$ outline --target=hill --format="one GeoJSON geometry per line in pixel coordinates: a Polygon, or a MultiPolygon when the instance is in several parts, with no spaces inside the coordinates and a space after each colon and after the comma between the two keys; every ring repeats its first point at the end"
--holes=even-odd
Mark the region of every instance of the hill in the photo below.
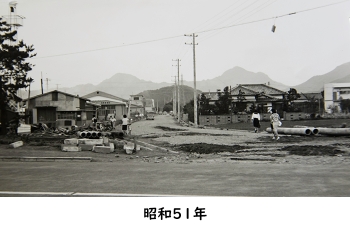
{"type": "MultiPolygon", "coordinates": [[[[156,107],[158,103],[158,106],[161,111],[162,109],[166,103],[171,102],[173,98],[174,86],[167,86],[169,87],[165,87],[155,90],[147,90],[140,93],[139,94],[144,96],[145,98],[154,99],[155,105],[156,107]]],[[[194,95],[193,88],[185,85],[182,87],[180,87],[180,97],[181,101],[180,102],[182,105],[187,103],[191,100],[192,100],[194,95]],[[182,94],[182,90],[183,88],[183,92],[182,94]]],[[[201,93],[201,90],[197,90],[198,93],[201,93]]]]}
{"type": "Polygon", "coordinates": [[[308,93],[315,92],[319,92],[323,90],[325,82],[326,83],[341,83],[350,82],[350,62],[348,62],[337,67],[333,70],[325,74],[321,75],[317,75],[311,78],[305,82],[296,86],[292,87],[296,89],[297,89],[298,92],[308,93]]]}
{"type": "MultiPolygon", "coordinates": [[[[224,72],[222,75],[209,80],[197,81],[196,88],[206,92],[210,91],[215,92],[219,89],[221,90],[228,86],[235,86],[238,84],[269,84],[273,87],[282,90],[289,88],[289,86],[283,84],[275,81],[270,78],[265,74],[260,72],[256,73],[248,71],[240,67],[235,67],[224,72]]],[[[193,87],[193,81],[184,81],[184,84],[193,87]]]]}

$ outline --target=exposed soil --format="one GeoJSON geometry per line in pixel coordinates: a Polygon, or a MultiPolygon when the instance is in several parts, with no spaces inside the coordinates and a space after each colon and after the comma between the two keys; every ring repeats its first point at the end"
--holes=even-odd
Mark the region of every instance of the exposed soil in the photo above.
{"type": "Polygon", "coordinates": [[[246,147],[238,145],[229,146],[227,145],[219,145],[202,143],[196,144],[185,144],[177,146],[173,149],[184,151],[185,152],[203,154],[208,154],[224,152],[229,152],[233,153],[238,151],[237,150],[247,149],[246,147]]]}
{"type": "Polygon", "coordinates": [[[183,129],[179,129],[173,128],[162,126],[155,126],[155,128],[160,129],[166,131],[186,131],[183,129]]]}
{"type": "Polygon", "coordinates": [[[344,151],[337,149],[337,147],[335,146],[321,146],[323,147],[312,145],[304,145],[298,146],[300,145],[296,146],[287,146],[282,148],[281,150],[284,151],[288,151],[290,155],[309,156],[338,156],[344,154],[344,151]]]}

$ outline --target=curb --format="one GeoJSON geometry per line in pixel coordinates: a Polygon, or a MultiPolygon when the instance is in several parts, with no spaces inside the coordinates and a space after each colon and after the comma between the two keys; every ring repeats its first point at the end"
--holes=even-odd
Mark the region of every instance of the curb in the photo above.
{"type": "Polygon", "coordinates": [[[92,157],[19,157],[13,156],[15,157],[0,157],[0,161],[17,161],[24,162],[22,161],[29,162],[51,162],[70,161],[86,161],[90,162],[92,161],[92,157]]]}

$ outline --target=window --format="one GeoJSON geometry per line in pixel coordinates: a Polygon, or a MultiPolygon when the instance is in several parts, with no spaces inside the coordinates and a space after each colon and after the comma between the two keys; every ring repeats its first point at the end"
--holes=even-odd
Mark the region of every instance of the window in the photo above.
{"type": "Polygon", "coordinates": [[[76,115],[75,117],[75,112],[58,112],[58,117],[56,118],[61,119],[75,119],[76,115]]]}
{"type": "Polygon", "coordinates": [[[134,97],[134,100],[139,100],[139,97],[134,97]]]}
{"type": "Polygon", "coordinates": [[[52,95],[52,101],[58,101],[58,92],[53,92],[52,95]]]}

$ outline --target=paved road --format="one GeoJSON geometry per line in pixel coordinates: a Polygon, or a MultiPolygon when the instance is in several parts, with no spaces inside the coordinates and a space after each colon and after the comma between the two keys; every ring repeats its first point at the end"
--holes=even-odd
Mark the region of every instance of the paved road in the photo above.
{"type": "Polygon", "coordinates": [[[0,185],[1,191],[63,193],[69,195],[83,193],[107,193],[136,195],[134,194],[151,195],[183,195],[218,196],[276,196],[280,197],[289,196],[350,196],[350,174],[347,168],[336,165],[308,166],[259,164],[167,164],[141,163],[133,161],[126,162],[95,163],[39,162],[0,162],[0,185]]]}
{"type": "MultiPolygon", "coordinates": [[[[216,196],[265,196],[272,197],[317,196],[350,196],[350,180],[349,161],[344,161],[326,164],[313,163],[307,164],[283,164],[271,162],[242,162],[236,161],[226,162],[218,161],[204,162],[196,161],[190,162],[182,161],[176,162],[142,161],[141,156],[147,155],[157,156],[158,152],[163,155],[160,150],[154,149],[152,150],[143,150],[132,156],[124,155],[116,158],[114,154],[108,154],[103,156],[105,160],[97,162],[8,162],[0,161],[0,196],[103,196],[143,196],[156,195],[167,196],[171,195],[216,196]]],[[[134,136],[168,132],[154,127],[166,125],[169,127],[194,131],[190,128],[178,126],[172,117],[163,116],[157,116],[154,121],[142,121],[132,124],[134,136]]],[[[34,154],[24,147],[15,151],[22,154],[34,154]]],[[[240,135],[253,135],[247,132],[241,132],[240,135]]],[[[168,153],[168,159],[177,154],[168,153]]],[[[208,132],[210,131],[195,129],[201,132],[208,132]]],[[[42,150],[36,154],[42,154],[46,150],[42,150]]],[[[217,132],[215,129],[209,132],[217,132]]]]}

